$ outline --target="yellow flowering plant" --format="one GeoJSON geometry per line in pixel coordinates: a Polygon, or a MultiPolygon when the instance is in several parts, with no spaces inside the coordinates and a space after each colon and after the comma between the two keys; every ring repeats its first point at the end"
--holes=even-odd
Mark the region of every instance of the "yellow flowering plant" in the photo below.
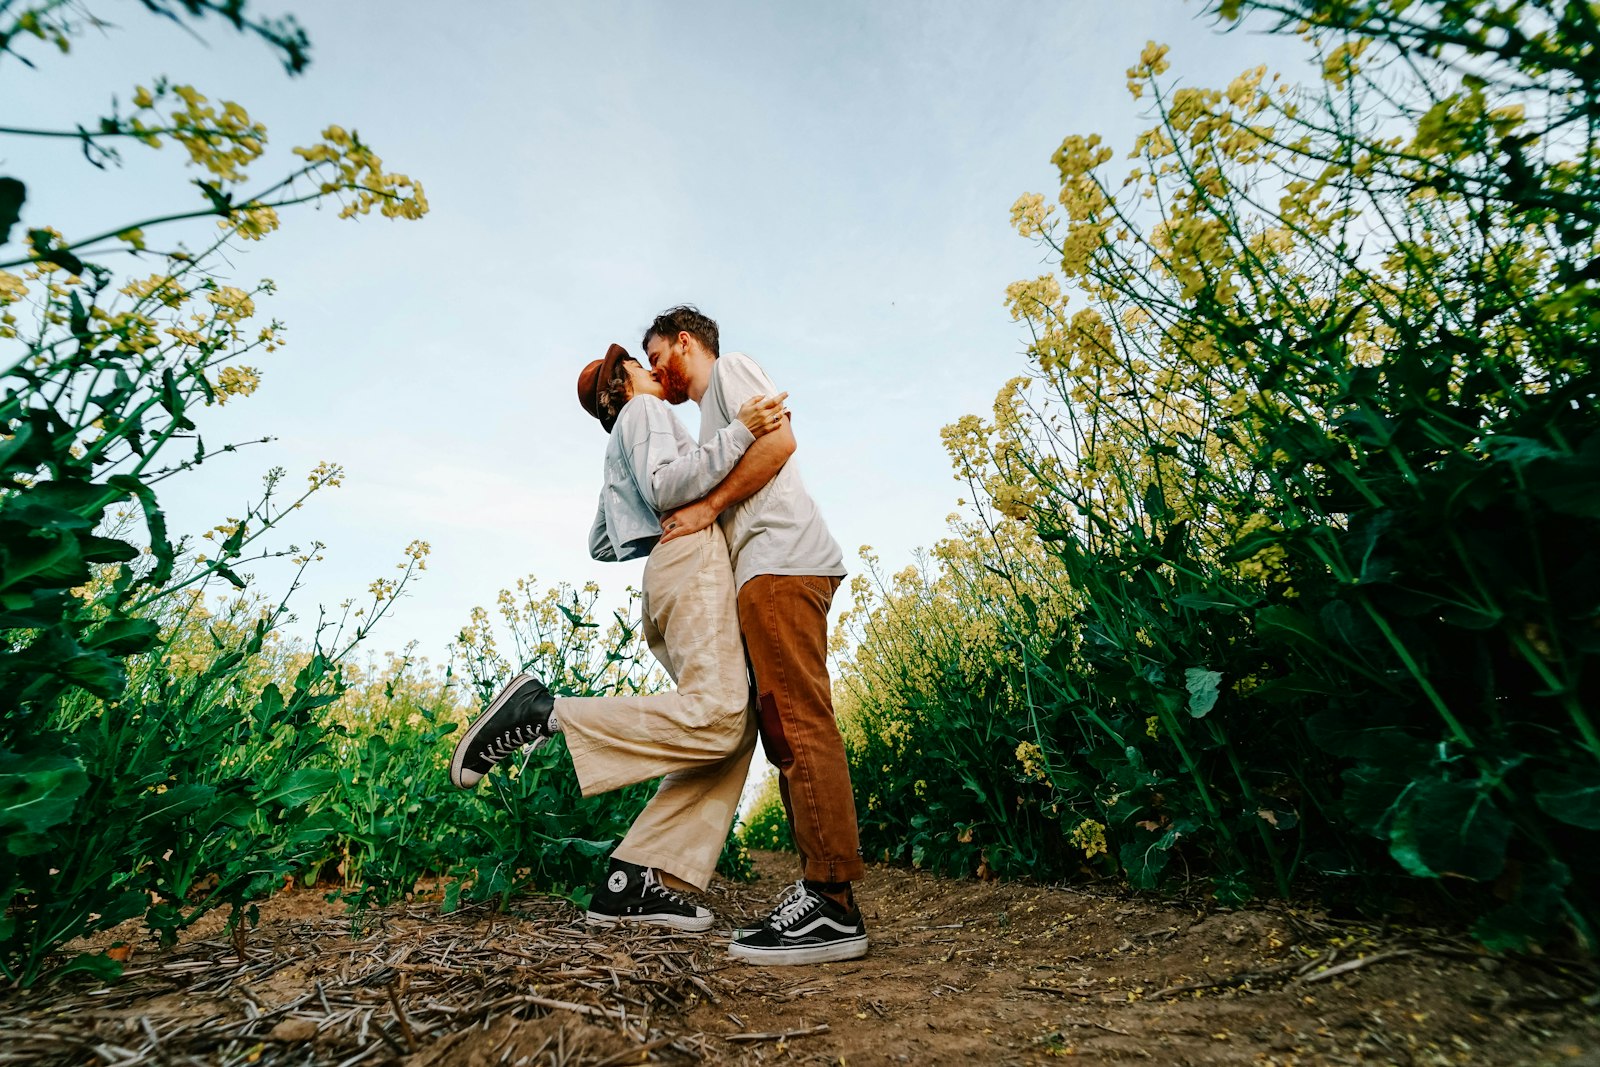
{"type": "MultiPolygon", "coordinates": [[[[252,184],[267,141],[267,129],[236,102],[211,100],[192,86],[161,80],[134,90],[130,103],[67,131],[38,128],[9,117],[0,138],[71,139],[92,166],[114,168],[125,149],[174,146],[196,175],[197,208],[87,229],[35,220],[23,177],[0,173],[0,631],[0,850],[18,859],[0,871],[0,975],[23,986],[38,980],[58,944],[139,914],[167,936],[213,906],[232,905],[234,922],[326,836],[310,822],[309,806],[331,778],[314,760],[326,740],[318,715],[342,686],[340,663],[420,568],[426,547],[409,549],[400,575],[374,584],[372,602],[317,636],[295,669],[268,654],[287,610],[283,599],[206,620],[203,635],[192,630],[205,597],[251,584],[245,566],[282,554],[308,565],[319,552],[269,547],[267,536],[306,501],[272,471],[260,500],[194,543],[172,535],[158,497],[160,483],[239,445],[203,446],[198,428],[207,408],[250,396],[260,385],[266,358],[284,343],[281,323],[256,324],[257,303],[274,285],[225,283],[215,272],[231,248],[274,232],[287,208],[328,198],[346,213],[418,219],[428,207],[420,185],[392,172],[356,134],[330,126],[288,175],[252,184]]],[[[238,0],[150,0],[144,9],[180,21],[211,20],[268,45],[293,73],[307,63],[306,37],[290,19],[257,18],[238,0]]],[[[8,4],[0,14],[0,61],[16,60],[43,41],[66,53],[80,34],[106,27],[83,4],[8,4]]],[[[82,956],[51,973],[116,969],[106,957],[82,956]]],[[[339,471],[328,465],[310,475],[309,492],[338,484],[339,471]]],[[[44,56],[25,61],[36,77],[50,66],[44,56]]]]}
{"type": "MultiPolygon", "coordinates": [[[[989,672],[960,673],[968,639],[928,640],[940,627],[909,593],[882,599],[906,632],[878,623],[850,653],[861,664],[906,664],[877,674],[868,701],[886,715],[914,694],[939,693],[905,744],[926,750],[976,735],[973,767],[1009,761],[1025,779],[1048,775],[1071,827],[1102,826],[1106,854],[1135,886],[1155,887],[1179,866],[1209,874],[1219,901],[1309,884],[1382,908],[1399,892],[1476,917],[1486,943],[1511,946],[1566,930],[1590,942],[1600,890],[1600,728],[1593,716],[1600,440],[1592,346],[1595,153],[1585,58],[1600,41],[1591,11],[1562,3],[1231,1],[1211,8],[1225,18],[1278,18],[1277,31],[1303,35],[1316,56],[1303,83],[1255,66],[1218,89],[1178,84],[1166,74],[1176,54],[1153,43],[1129,70],[1130,90],[1153,123],[1124,150],[1092,135],[1069,135],[1057,150],[1058,194],[1025,193],[1011,208],[1015,229],[1047,250],[1060,271],[1010,286],[1005,302],[1030,335],[1028,373],[1001,386],[991,419],[970,415],[946,429],[946,441],[977,518],[962,537],[988,592],[952,595],[943,617],[1012,619],[989,672]],[[1010,526],[1050,563],[996,548],[991,529],[1010,526]]],[[[918,808],[873,782],[891,851],[912,841],[918,808]]],[[[864,731],[863,774],[878,775],[895,736],[881,718],[864,731]]],[[[1018,831],[1041,856],[1058,839],[1018,831]]]]}

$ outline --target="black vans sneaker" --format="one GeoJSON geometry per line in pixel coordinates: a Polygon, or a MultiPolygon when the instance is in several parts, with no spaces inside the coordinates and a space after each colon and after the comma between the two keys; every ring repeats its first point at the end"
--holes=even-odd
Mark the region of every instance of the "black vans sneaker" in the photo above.
{"type": "Polygon", "coordinates": [[[592,925],[612,926],[621,923],[637,923],[666,926],[685,931],[697,932],[709,929],[715,919],[708,909],[695,905],[661,883],[656,870],[612,858],[606,880],[594,891],[585,919],[592,925]]]}
{"type": "Polygon", "coordinates": [[[532,674],[522,674],[515,677],[490,703],[485,711],[472,724],[456,745],[450,771],[453,784],[463,788],[472,788],[499,762],[526,745],[537,747],[551,737],[550,722],[555,698],[532,674]]]}
{"type": "Polygon", "coordinates": [[[853,959],[864,956],[868,949],[868,939],[860,910],[853,905],[846,908],[810,888],[803,880],[796,883],[787,896],[757,929],[738,931],[730,944],[730,956],[758,964],[777,965],[808,964],[853,959]]]}

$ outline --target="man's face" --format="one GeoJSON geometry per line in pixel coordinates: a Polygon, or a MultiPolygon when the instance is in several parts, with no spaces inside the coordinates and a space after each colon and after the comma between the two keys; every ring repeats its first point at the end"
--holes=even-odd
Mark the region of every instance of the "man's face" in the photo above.
{"type": "Polygon", "coordinates": [[[677,405],[685,402],[690,398],[689,385],[685,367],[686,347],[681,339],[670,341],[658,335],[652,335],[646,347],[646,352],[656,379],[660,384],[665,400],[670,404],[677,405]]]}

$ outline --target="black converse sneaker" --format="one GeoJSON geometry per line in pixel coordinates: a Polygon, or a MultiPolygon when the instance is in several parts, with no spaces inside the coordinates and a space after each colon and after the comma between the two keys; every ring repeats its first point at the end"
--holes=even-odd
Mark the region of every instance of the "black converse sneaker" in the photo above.
{"type": "Polygon", "coordinates": [[[525,745],[538,746],[553,736],[550,727],[554,698],[542,683],[530,674],[522,674],[515,677],[490,703],[464,734],[455,748],[450,771],[453,784],[463,788],[472,788],[500,761],[525,745]]]}
{"type": "Polygon", "coordinates": [[[654,869],[611,858],[607,879],[594,891],[585,919],[592,925],[612,926],[621,923],[638,923],[666,926],[686,931],[698,932],[710,929],[714,920],[713,914],[706,908],[695,905],[661,883],[654,869]]]}
{"type": "Polygon", "coordinates": [[[863,918],[853,902],[848,909],[812,889],[802,880],[793,886],[786,897],[757,929],[737,931],[730,945],[730,956],[754,963],[772,965],[806,964],[853,959],[866,955],[868,942],[863,918]]]}

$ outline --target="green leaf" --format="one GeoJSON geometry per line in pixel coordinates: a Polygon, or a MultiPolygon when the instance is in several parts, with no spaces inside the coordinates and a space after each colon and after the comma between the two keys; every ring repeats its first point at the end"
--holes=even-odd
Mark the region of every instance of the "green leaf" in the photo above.
{"type": "Polygon", "coordinates": [[[55,265],[71,274],[82,275],[86,269],[82,260],[68,250],[56,247],[56,238],[49,230],[33,229],[28,233],[35,250],[33,258],[36,262],[55,265]]]}
{"type": "Polygon", "coordinates": [[[1572,774],[1546,770],[1535,777],[1535,781],[1538,791],[1535,796],[1536,804],[1549,816],[1561,822],[1589,830],[1600,830],[1600,774],[1593,772],[1585,774],[1572,774]]]}
{"type": "Polygon", "coordinates": [[[141,799],[140,821],[156,820],[171,821],[196,810],[208,803],[216,792],[216,787],[201,783],[184,783],[172,786],[161,792],[145,794],[141,799]]]}
{"type": "Polygon", "coordinates": [[[9,239],[11,228],[20,220],[21,208],[26,199],[26,187],[20,180],[10,177],[0,177],[0,245],[5,244],[9,239]]]}
{"type": "Polygon", "coordinates": [[[27,458],[34,448],[34,427],[29,423],[23,423],[15,428],[12,437],[0,443],[0,471],[7,473],[14,473],[19,470],[25,473],[33,467],[27,458]]]}
{"type": "Polygon", "coordinates": [[[592,622],[586,621],[579,615],[570,609],[563,605],[558,605],[559,609],[574,628],[598,628],[597,624],[592,622]]]}
{"type": "Polygon", "coordinates": [[[111,563],[126,562],[139,558],[140,550],[126,541],[93,535],[80,536],[79,542],[84,561],[90,563],[111,563]]]}
{"type": "Polygon", "coordinates": [[[1316,623],[1299,611],[1285,605],[1270,605],[1256,613],[1256,626],[1258,634],[1264,638],[1271,637],[1288,644],[1312,645],[1320,648],[1324,642],[1324,637],[1316,623]]]}
{"type": "Polygon", "coordinates": [[[57,534],[46,536],[35,536],[5,544],[3,552],[3,563],[0,567],[0,586],[10,587],[28,579],[61,583],[80,584],[88,580],[89,575],[80,555],[76,539],[68,535],[57,534]]]}
{"type": "MultiPolygon", "coordinates": [[[[170,578],[175,561],[175,550],[166,537],[166,518],[158,505],[154,492],[140,480],[130,475],[116,475],[107,479],[107,483],[138,498],[142,506],[151,540],[151,551],[156,563],[150,572],[133,585],[119,584],[119,593],[125,596],[135,588],[146,586],[159,589],[170,578]]],[[[134,573],[133,568],[126,568],[124,582],[130,582],[134,573]]]]}
{"type": "Polygon", "coordinates": [[[257,804],[274,803],[286,809],[297,808],[330,791],[337,785],[338,775],[334,770],[319,768],[302,768],[291,773],[282,780],[272,785],[256,795],[257,804]]]}
{"type": "Polygon", "coordinates": [[[114,980],[123,973],[123,964],[101,953],[81,953],[74,956],[65,964],[48,973],[52,981],[73,973],[83,973],[102,983],[114,980]]]}
{"type": "Polygon", "coordinates": [[[1521,865],[1513,872],[1517,875],[1515,895],[1507,904],[1484,916],[1472,928],[1473,935],[1490,951],[1518,951],[1528,949],[1533,943],[1553,941],[1564,931],[1566,915],[1564,899],[1571,880],[1570,868],[1558,861],[1545,859],[1521,865]]]}
{"type": "Polygon", "coordinates": [[[1190,668],[1185,671],[1185,685],[1189,695],[1188,704],[1189,714],[1195,718],[1202,718],[1212,710],[1219,698],[1219,688],[1222,678],[1222,673],[1198,668],[1190,668]]]}
{"type": "Polygon", "coordinates": [[[1525,475],[1528,487],[1540,500],[1559,513],[1593,519],[1600,518],[1600,432],[1588,437],[1576,456],[1563,456],[1530,465],[1525,475]]]}
{"type": "Polygon", "coordinates": [[[1204,593],[1186,593],[1173,598],[1173,602],[1180,606],[1197,611],[1212,611],[1222,614],[1232,614],[1243,610],[1243,606],[1235,600],[1204,593]]]}
{"type": "Polygon", "coordinates": [[[1512,823],[1496,806],[1480,783],[1433,780],[1419,781],[1398,807],[1390,833],[1390,854],[1411,873],[1419,877],[1453,876],[1479,881],[1494,879],[1504,868],[1512,823]]]}
{"type": "Polygon", "coordinates": [[[57,754],[23,755],[0,752],[0,832],[19,828],[28,833],[39,833],[59,824],[71,816],[77,801],[87,787],[88,779],[83,766],[77,759],[57,754]]]}
{"type": "Polygon", "coordinates": [[[281,691],[275,683],[269,683],[262,691],[256,707],[254,717],[258,727],[264,727],[276,721],[283,711],[285,704],[281,691]]]}
{"type": "Polygon", "coordinates": [[[56,670],[59,675],[93,694],[104,697],[115,697],[121,692],[126,682],[126,669],[119,658],[97,651],[77,655],[67,660],[56,670]]]}
{"type": "Polygon", "coordinates": [[[95,633],[84,639],[85,646],[115,656],[128,656],[149,650],[159,641],[160,625],[152,619],[135,619],[113,619],[102,625],[95,633]]]}
{"type": "Polygon", "coordinates": [[[226,565],[217,562],[213,568],[213,572],[226,580],[236,588],[242,590],[246,589],[246,583],[239,575],[226,565]]]}
{"type": "Polygon", "coordinates": [[[1156,888],[1162,872],[1170,861],[1169,844],[1166,837],[1143,842],[1129,842],[1120,847],[1118,855],[1121,865],[1129,882],[1134,888],[1147,890],[1156,888]]]}

